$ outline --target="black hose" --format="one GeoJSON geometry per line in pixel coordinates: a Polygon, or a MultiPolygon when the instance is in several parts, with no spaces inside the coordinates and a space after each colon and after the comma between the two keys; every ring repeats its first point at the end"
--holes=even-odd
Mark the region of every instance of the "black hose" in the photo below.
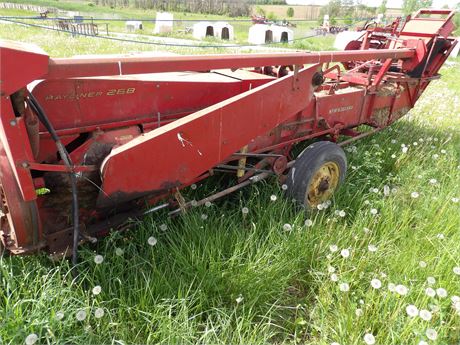
{"type": "Polygon", "coordinates": [[[69,169],[69,175],[71,184],[72,196],[72,208],[73,230],[72,262],[72,270],[75,278],[77,273],[76,268],[78,260],[77,250],[79,237],[79,215],[78,196],[76,174],[72,171],[73,167],[73,164],[69,154],[66,149],[49,120],[45,112],[33,94],[29,92],[29,103],[39,119],[50,134],[57,147],[59,153],[64,163],[69,169]]]}

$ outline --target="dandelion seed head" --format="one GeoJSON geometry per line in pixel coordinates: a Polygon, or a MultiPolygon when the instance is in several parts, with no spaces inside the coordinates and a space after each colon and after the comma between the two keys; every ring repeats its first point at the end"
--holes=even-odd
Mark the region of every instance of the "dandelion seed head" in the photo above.
{"type": "Polygon", "coordinates": [[[338,250],[338,246],[334,244],[332,245],[330,245],[329,248],[331,252],[336,252],[338,250]]]}
{"type": "Polygon", "coordinates": [[[166,231],[168,228],[169,227],[165,224],[161,224],[159,228],[160,228],[161,231],[166,231]]]}
{"type": "Polygon", "coordinates": [[[317,207],[318,210],[323,210],[324,209],[324,205],[321,203],[322,204],[318,204],[317,207]]]}
{"type": "Polygon", "coordinates": [[[38,335],[34,333],[32,333],[28,335],[25,340],[25,344],[27,345],[31,345],[35,344],[38,340],[38,335]]]}
{"type": "Polygon", "coordinates": [[[388,286],[388,290],[391,292],[396,292],[396,285],[393,283],[389,283],[388,286]]]}
{"type": "Polygon", "coordinates": [[[343,258],[348,258],[350,255],[350,253],[349,249],[342,249],[340,253],[343,258]]]}
{"type": "Polygon", "coordinates": [[[203,220],[207,220],[208,216],[205,214],[201,214],[201,219],[203,220]]]}
{"type": "Polygon", "coordinates": [[[275,195],[271,195],[270,198],[271,201],[274,202],[277,200],[277,196],[275,195]]]}
{"type": "Polygon", "coordinates": [[[358,317],[362,316],[363,314],[363,310],[361,308],[357,308],[355,311],[355,315],[358,317]]]}
{"type": "Polygon", "coordinates": [[[402,152],[405,153],[409,152],[408,151],[408,146],[407,148],[406,146],[402,148],[402,152]]]}
{"type": "Polygon", "coordinates": [[[292,231],[292,225],[287,223],[283,225],[283,230],[286,231],[292,231]]]}
{"type": "Polygon", "coordinates": [[[371,345],[375,344],[376,341],[374,336],[372,334],[368,333],[366,335],[365,333],[363,340],[364,338],[364,341],[367,345],[371,345]]]}
{"type": "Polygon", "coordinates": [[[76,314],[76,318],[78,321],[82,321],[86,319],[87,314],[85,310],[78,310],[76,314]]]}
{"type": "Polygon", "coordinates": [[[442,298],[446,298],[448,294],[446,289],[442,288],[442,287],[436,289],[436,293],[438,296],[438,297],[442,298]]]}
{"type": "Polygon", "coordinates": [[[425,309],[423,309],[419,311],[419,315],[422,320],[426,321],[430,321],[432,317],[432,313],[429,311],[425,309]]]}
{"type": "Polygon", "coordinates": [[[400,295],[406,295],[408,292],[408,288],[405,286],[401,284],[397,284],[395,288],[395,292],[399,294],[400,295]]]}
{"type": "Polygon", "coordinates": [[[429,345],[426,341],[422,340],[417,344],[420,345],[429,345]]]}
{"type": "Polygon", "coordinates": [[[94,258],[94,262],[97,264],[101,264],[104,260],[103,256],[101,255],[96,255],[94,258]]]}
{"type": "Polygon", "coordinates": [[[429,287],[425,289],[425,294],[430,297],[434,297],[436,296],[436,292],[433,288],[429,287]]]}
{"type": "Polygon", "coordinates": [[[93,287],[92,291],[93,295],[98,295],[100,294],[102,290],[101,286],[97,285],[94,287],[93,287]]]}
{"type": "Polygon", "coordinates": [[[102,308],[97,308],[94,313],[95,318],[99,318],[98,319],[103,317],[105,312],[104,311],[102,308]]]}
{"type": "Polygon", "coordinates": [[[118,256],[122,256],[124,253],[123,249],[118,247],[115,249],[115,254],[118,256]]]}
{"type": "Polygon", "coordinates": [[[288,188],[289,187],[285,184],[282,185],[282,190],[286,191],[288,188]]]}
{"type": "Polygon", "coordinates": [[[434,154],[432,157],[434,158],[432,159],[438,159],[439,157],[439,155],[438,154],[434,154]]]}
{"type": "Polygon", "coordinates": [[[426,331],[426,335],[428,339],[432,340],[436,340],[438,336],[438,334],[436,330],[431,328],[428,328],[426,331]]]}
{"type": "Polygon", "coordinates": [[[395,159],[397,157],[395,156],[397,155],[393,154],[392,153],[391,158],[395,159]]]}
{"type": "Polygon", "coordinates": [[[195,184],[193,184],[190,186],[192,190],[196,190],[197,189],[197,185],[195,184]]]}
{"type": "Polygon", "coordinates": [[[64,316],[64,312],[60,311],[58,311],[57,313],[56,311],[55,318],[60,321],[61,320],[63,319],[65,315],[64,316]]]}
{"type": "Polygon", "coordinates": [[[421,268],[426,268],[427,267],[427,263],[425,261],[421,261],[420,260],[419,265],[421,268]]]}
{"type": "Polygon", "coordinates": [[[249,209],[247,207],[243,207],[242,210],[243,215],[247,215],[249,213],[249,209]]]}
{"type": "Polygon", "coordinates": [[[212,203],[210,201],[206,201],[205,203],[205,207],[209,207],[208,208],[212,206],[212,203]]]}
{"type": "Polygon", "coordinates": [[[334,273],[330,275],[330,277],[331,281],[336,282],[338,281],[338,277],[337,274],[334,273]]]}
{"type": "Polygon", "coordinates": [[[436,283],[436,279],[433,277],[431,276],[427,278],[427,283],[430,285],[434,285],[436,283]]]}
{"type": "Polygon", "coordinates": [[[371,286],[375,289],[380,289],[382,285],[381,281],[378,279],[375,278],[371,280],[371,286]]]}
{"type": "Polygon", "coordinates": [[[408,305],[406,308],[406,312],[408,316],[412,317],[416,317],[417,316],[419,312],[417,307],[414,305],[408,305]]]}
{"type": "Polygon", "coordinates": [[[445,239],[445,238],[444,234],[440,233],[439,234],[438,233],[436,237],[441,240],[445,239]]]}
{"type": "Polygon", "coordinates": [[[454,203],[458,203],[460,199],[458,197],[454,197],[450,200],[454,203]]]}
{"type": "Polygon", "coordinates": [[[373,208],[371,210],[370,208],[370,213],[373,215],[377,215],[378,211],[377,209],[373,208]]]}
{"type": "Polygon", "coordinates": [[[243,298],[241,294],[240,296],[235,299],[237,300],[235,300],[237,304],[239,304],[244,300],[244,296],[243,298]]]}
{"type": "Polygon", "coordinates": [[[157,239],[155,237],[151,236],[152,237],[149,237],[147,241],[150,246],[155,246],[157,243],[157,239]]]}
{"type": "Polygon", "coordinates": [[[344,282],[342,283],[340,283],[339,286],[340,291],[344,292],[348,292],[350,288],[348,283],[344,282]]]}
{"type": "Polygon", "coordinates": [[[340,210],[338,214],[339,216],[343,218],[344,217],[346,216],[346,212],[342,210],[340,210]]]}
{"type": "Polygon", "coordinates": [[[313,221],[310,219],[306,219],[304,224],[306,225],[304,226],[311,227],[313,225],[313,221]]]}
{"type": "Polygon", "coordinates": [[[419,197],[419,193],[417,192],[412,192],[411,195],[411,197],[415,199],[419,197]]]}
{"type": "Polygon", "coordinates": [[[433,185],[437,184],[438,181],[435,179],[433,178],[429,180],[429,183],[433,185]]]}
{"type": "Polygon", "coordinates": [[[370,229],[366,227],[363,228],[364,233],[368,234],[370,231],[370,229]]]}
{"type": "Polygon", "coordinates": [[[328,266],[328,272],[330,273],[334,273],[335,272],[335,268],[332,266],[328,266]]]}
{"type": "Polygon", "coordinates": [[[460,266],[455,266],[453,269],[453,273],[457,275],[460,275],[460,266]]]}
{"type": "Polygon", "coordinates": [[[197,202],[196,200],[192,200],[191,203],[192,206],[195,207],[196,207],[198,203],[197,202]]]}

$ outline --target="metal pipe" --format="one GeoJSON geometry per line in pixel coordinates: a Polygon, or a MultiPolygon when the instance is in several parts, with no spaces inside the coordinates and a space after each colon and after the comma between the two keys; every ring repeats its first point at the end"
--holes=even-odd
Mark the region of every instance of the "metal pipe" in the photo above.
{"type": "Polygon", "coordinates": [[[415,54],[415,49],[379,49],[371,50],[303,52],[271,54],[243,54],[239,55],[223,54],[161,57],[156,56],[146,57],[142,56],[136,57],[121,57],[77,58],[50,58],[48,72],[43,79],[55,79],[77,77],[86,77],[133,74],[186,71],[207,71],[215,69],[232,69],[264,66],[318,64],[329,62],[343,62],[357,60],[390,59],[411,59],[415,54]]]}

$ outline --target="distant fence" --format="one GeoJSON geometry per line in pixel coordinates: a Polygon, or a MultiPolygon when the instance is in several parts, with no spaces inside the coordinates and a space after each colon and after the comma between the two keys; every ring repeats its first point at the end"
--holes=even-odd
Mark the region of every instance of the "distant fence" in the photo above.
{"type": "Polygon", "coordinates": [[[57,8],[40,6],[27,4],[13,3],[1,2],[0,4],[0,8],[3,9],[13,9],[24,10],[33,11],[39,13],[48,11],[53,13],[57,13],[57,8]]]}

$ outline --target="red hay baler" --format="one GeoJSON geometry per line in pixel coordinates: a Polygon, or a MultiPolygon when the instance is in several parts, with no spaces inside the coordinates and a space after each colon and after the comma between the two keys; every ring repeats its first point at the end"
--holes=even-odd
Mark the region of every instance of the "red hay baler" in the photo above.
{"type": "Polygon", "coordinates": [[[300,52],[269,54],[178,56],[110,56],[74,58],[51,58],[35,46],[3,41],[0,45],[1,60],[0,167],[0,238],[5,249],[16,254],[46,250],[52,253],[62,252],[80,242],[105,234],[110,230],[122,226],[128,217],[135,218],[164,207],[172,207],[172,213],[213,200],[247,185],[274,175],[286,184],[288,195],[311,209],[326,201],[343,180],[346,170],[346,158],[340,146],[386,127],[408,112],[415,104],[431,80],[439,78],[438,72],[456,43],[451,37],[453,10],[421,10],[398,30],[365,30],[360,39],[349,43],[345,51],[300,52]],[[235,185],[197,202],[186,202],[180,193],[182,189],[219,172],[235,174],[235,185]],[[295,159],[289,154],[294,144],[312,140],[316,142],[309,146],[295,159]],[[368,124],[369,132],[357,132],[356,127],[368,124]],[[350,138],[337,144],[340,135],[350,138]],[[157,206],[162,199],[168,202],[157,206]]]}

